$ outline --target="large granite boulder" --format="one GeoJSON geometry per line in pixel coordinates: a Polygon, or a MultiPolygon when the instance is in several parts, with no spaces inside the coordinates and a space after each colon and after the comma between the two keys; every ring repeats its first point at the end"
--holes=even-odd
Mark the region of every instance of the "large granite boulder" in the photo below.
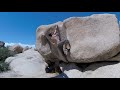
{"type": "Polygon", "coordinates": [[[5,62],[10,64],[9,65],[11,71],[16,73],[18,77],[19,76],[23,76],[30,77],[40,75],[45,74],[45,65],[46,65],[44,61],[41,59],[43,59],[40,54],[36,51],[33,50],[35,49],[30,49],[22,53],[15,55],[17,56],[7,58],[5,61],[5,62]]]}
{"type": "MultiPolygon", "coordinates": [[[[46,55],[48,60],[49,59],[55,61],[59,59],[63,61],[66,62],[66,60],[70,62],[83,63],[87,63],[99,61],[109,61],[109,57],[110,58],[116,55],[120,50],[120,45],[119,40],[120,42],[119,33],[120,33],[119,30],[118,20],[114,14],[96,14],[94,15],[93,15],[85,17],[72,17],[67,19],[62,22],[60,22],[50,25],[43,25],[38,28],[36,34],[37,34],[36,39],[36,48],[40,53],[42,56],[46,55]],[[59,56],[55,57],[54,51],[51,49],[54,48],[50,46],[49,43],[45,44],[45,45],[43,44],[47,42],[42,42],[43,37],[45,37],[45,32],[46,32],[51,28],[55,26],[56,25],[58,25],[59,30],[60,34],[61,42],[63,42],[67,39],[70,45],[69,51],[69,53],[66,52],[64,47],[68,47],[63,45],[62,43],[61,53],[57,53],[57,54],[59,56]],[[65,59],[60,58],[63,56],[65,59]],[[57,59],[55,58],[59,58],[57,59]]],[[[58,47],[60,50],[59,45],[59,43],[58,43],[56,48],[53,49],[56,50],[59,52],[58,47]]],[[[49,39],[48,41],[50,42],[49,39]]],[[[45,41],[44,39],[43,41],[45,41]]],[[[118,61],[120,61],[119,59],[118,61]]]]}
{"type": "Polygon", "coordinates": [[[70,18],[64,21],[64,24],[66,28],[67,36],[67,37],[70,43],[71,47],[71,55],[69,56],[72,58],[68,60],[71,62],[90,62],[101,61],[108,60],[108,58],[112,57],[117,54],[120,50],[119,43],[120,45],[119,40],[120,42],[119,33],[120,33],[119,30],[118,20],[115,15],[111,14],[98,14],[94,15],[86,17],[76,17],[70,18]]]}

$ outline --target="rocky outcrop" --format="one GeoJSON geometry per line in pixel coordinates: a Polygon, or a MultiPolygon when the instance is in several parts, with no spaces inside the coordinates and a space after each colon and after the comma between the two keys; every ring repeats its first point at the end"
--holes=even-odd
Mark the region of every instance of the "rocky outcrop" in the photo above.
{"type": "Polygon", "coordinates": [[[83,78],[120,78],[120,73],[119,75],[120,69],[120,62],[102,62],[100,63],[96,63],[92,64],[84,70],[86,72],[83,72],[83,78]]]}
{"type": "Polygon", "coordinates": [[[56,73],[47,73],[45,72],[45,68],[46,64],[43,59],[44,59],[38,52],[33,49],[30,49],[22,53],[15,55],[17,56],[7,58],[5,61],[7,63],[9,63],[10,69],[11,70],[6,72],[0,73],[0,78],[120,78],[120,73],[119,75],[120,69],[120,62],[101,62],[89,63],[87,66],[85,63],[81,64],[82,63],[77,64],[73,63],[64,63],[64,62],[60,64],[60,67],[63,72],[63,73],[60,74],[56,73]]]}
{"type": "Polygon", "coordinates": [[[85,17],[74,17],[67,19],[62,22],[54,23],[56,24],[46,25],[39,26],[36,33],[36,48],[44,58],[48,59],[52,61],[61,60],[65,62],[69,62],[82,63],[87,63],[99,61],[109,61],[109,57],[110,58],[116,55],[120,50],[120,45],[119,40],[120,42],[119,34],[120,32],[119,31],[118,20],[114,14],[95,14],[97,15],[93,15],[85,17]],[[55,27],[58,26],[57,28],[55,27]]]}
{"type": "Polygon", "coordinates": [[[11,51],[15,52],[16,54],[24,52],[23,51],[23,47],[19,45],[12,45],[14,46],[10,46],[9,49],[11,51]]]}
{"type": "Polygon", "coordinates": [[[33,50],[33,49],[29,49],[31,50],[28,50],[22,53],[15,55],[17,56],[7,58],[5,61],[7,63],[9,63],[10,69],[11,71],[17,73],[17,76],[28,76],[26,77],[32,76],[30,77],[35,76],[45,74],[45,65],[46,65],[44,61],[43,63],[43,60],[41,59],[43,59],[40,54],[36,51],[33,50]]]}
{"type": "Polygon", "coordinates": [[[37,28],[36,35],[36,48],[27,50],[20,49],[21,53],[23,51],[25,52],[18,54],[13,57],[10,57],[5,60],[6,63],[9,63],[11,71],[9,71],[5,73],[0,73],[0,77],[18,77],[22,78],[26,77],[37,78],[120,78],[120,73],[119,75],[120,69],[120,62],[114,62],[116,61],[120,61],[120,45],[119,40],[120,42],[119,34],[120,34],[119,30],[118,21],[115,15],[113,14],[96,14],[98,15],[93,15],[86,17],[74,17],[64,20],[64,21],[49,25],[43,25],[37,28]],[[52,74],[48,73],[45,72],[45,68],[47,64],[48,61],[54,62],[59,61],[63,61],[63,62],[59,64],[60,68],[64,72],[60,74],[56,73],[52,74]],[[65,62],[69,62],[70,63],[65,63],[65,62]]]}
{"type": "Polygon", "coordinates": [[[5,43],[2,41],[0,41],[0,48],[5,46],[5,43]]]}
{"type": "MultiPolygon", "coordinates": [[[[0,78],[120,78],[120,63],[118,62],[100,62],[91,64],[87,67],[82,70],[82,68],[77,66],[75,65],[77,64],[71,63],[68,64],[62,63],[60,66],[63,71],[63,73],[62,74],[50,73],[45,73],[45,72],[42,67],[41,69],[41,67],[44,65],[44,61],[39,67],[39,69],[37,66],[33,65],[31,65],[30,66],[29,61],[28,59],[24,64],[25,65],[20,65],[16,63],[12,69],[11,67],[11,71],[0,73],[0,78]],[[28,61],[28,65],[27,66],[27,61],[28,61]],[[33,68],[33,66],[34,67],[34,71],[33,68]],[[23,68],[21,67],[24,66],[23,68]],[[35,67],[36,67],[37,67],[36,69],[35,67]]],[[[10,59],[11,63],[13,62],[10,59]]],[[[19,63],[22,64],[24,63],[19,63]]],[[[31,63],[33,63],[32,61],[31,63]]]]}
{"type": "Polygon", "coordinates": [[[120,73],[119,75],[120,71],[120,62],[98,62],[96,63],[91,63],[88,67],[84,68],[84,70],[82,70],[82,68],[79,67],[72,63],[72,64],[65,65],[65,64],[61,66],[63,69],[64,67],[64,69],[63,73],[59,75],[54,77],[55,78],[120,78],[120,73]]]}

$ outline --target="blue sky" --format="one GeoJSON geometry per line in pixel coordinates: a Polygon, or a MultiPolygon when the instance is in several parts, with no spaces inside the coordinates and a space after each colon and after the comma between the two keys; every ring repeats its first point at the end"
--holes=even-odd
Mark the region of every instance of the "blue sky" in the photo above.
{"type": "Polygon", "coordinates": [[[93,14],[97,14],[108,13],[115,14],[117,15],[119,20],[120,20],[120,12],[0,12],[0,41],[3,41],[9,43],[19,43],[26,44],[35,45],[36,39],[36,30],[38,26],[43,25],[51,24],[59,21],[62,21],[67,18],[77,16],[88,16],[93,14]]]}

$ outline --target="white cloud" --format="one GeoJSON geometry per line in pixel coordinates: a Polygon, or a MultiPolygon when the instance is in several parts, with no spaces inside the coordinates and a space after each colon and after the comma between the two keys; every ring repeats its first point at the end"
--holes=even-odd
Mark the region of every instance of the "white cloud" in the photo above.
{"type": "Polygon", "coordinates": [[[35,48],[35,45],[24,44],[20,43],[7,43],[6,41],[5,46],[12,46],[17,44],[18,45],[23,46],[21,47],[26,47],[26,46],[35,48]]]}

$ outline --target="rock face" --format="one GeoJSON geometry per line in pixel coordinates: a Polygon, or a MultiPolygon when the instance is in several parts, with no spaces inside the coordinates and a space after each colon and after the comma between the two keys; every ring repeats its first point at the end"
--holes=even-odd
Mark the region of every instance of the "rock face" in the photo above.
{"type": "Polygon", "coordinates": [[[19,77],[20,75],[29,77],[30,76],[35,76],[45,74],[45,62],[43,62],[43,60],[41,59],[43,59],[40,54],[36,51],[33,50],[33,49],[29,49],[31,50],[28,50],[22,53],[18,54],[14,57],[10,57],[5,60],[6,63],[9,63],[11,71],[17,73],[18,75],[19,77]]]}
{"type": "Polygon", "coordinates": [[[115,15],[108,14],[102,15],[104,14],[93,15],[89,17],[79,18],[71,18],[64,21],[64,23],[66,27],[67,37],[70,43],[71,47],[71,59],[69,59],[69,61],[74,62],[90,62],[106,60],[111,57],[115,55],[120,51],[119,42],[120,41],[119,34],[120,33],[119,30],[118,21],[115,15]]]}
{"type": "Polygon", "coordinates": [[[89,64],[87,67],[82,68],[78,66],[74,63],[70,63],[66,64],[67,63],[62,63],[61,62],[60,67],[63,72],[63,73],[58,75],[58,74],[53,73],[53,74],[46,73],[45,70],[46,63],[44,61],[42,57],[38,52],[33,49],[30,49],[22,53],[15,55],[17,56],[7,58],[5,61],[7,63],[9,63],[11,71],[6,72],[2,73],[0,73],[0,78],[120,78],[120,62],[98,62],[89,64]]]}
{"type": "Polygon", "coordinates": [[[99,63],[93,64],[86,68],[84,73],[83,74],[83,78],[120,78],[120,73],[119,75],[120,69],[120,62],[103,62],[99,63]]]}
{"type": "Polygon", "coordinates": [[[5,43],[2,41],[0,41],[0,48],[5,46],[5,43]]]}
{"type": "Polygon", "coordinates": [[[66,65],[65,64],[60,66],[63,67],[61,68],[65,68],[64,69],[63,73],[59,75],[54,77],[55,78],[120,78],[120,73],[119,75],[120,71],[120,62],[100,62],[98,63],[94,63],[90,65],[86,68],[83,70],[74,64],[70,64],[66,65]]]}
{"type": "Polygon", "coordinates": [[[5,62],[9,63],[11,71],[6,72],[2,73],[0,73],[0,78],[120,78],[120,62],[103,62],[91,63],[90,65],[83,69],[84,68],[78,67],[75,63],[71,63],[65,64],[67,63],[61,63],[60,66],[63,72],[64,73],[60,74],[59,75],[54,73],[52,74],[45,73],[45,67],[46,63],[41,59],[43,59],[41,55],[36,51],[29,49],[31,50],[28,50],[23,53],[16,55],[18,56],[12,57],[7,58],[5,62]]]}
{"type": "Polygon", "coordinates": [[[120,52],[113,57],[108,60],[110,61],[120,61],[120,52]]]}
{"type": "Polygon", "coordinates": [[[46,62],[48,61],[46,60],[49,60],[53,62],[55,62],[57,60],[64,60],[62,61],[66,62],[66,58],[63,54],[62,47],[61,48],[62,44],[58,46],[57,44],[59,44],[59,41],[58,39],[61,39],[61,43],[63,43],[66,39],[65,34],[63,30],[64,30],[63,23],[61,22],[57,22],[59,23],[52,24],[48,26],[46,24],[44,27],[44,25],[37,28],[36,35],[36,46],[37,52],[38,50],[40,54],[44,57],[46,62]],[[54,34],[55,32],[56,36],[54,36],[53,40],[51,36],[49,36],[53,33],[54,34]],[[59,36],[59,35],[57,34],[64,35],[60,37],[59,36]],[[52,42],[55,42],[55,44],[52,44],[52,42]],[[59,25],[58,26],[58,27],[55,26],[59,25]],[[58,42],[56,42],[57,40],[58,42]]]}
{"type": "Polygon", "coordinates": [[[16,54],[24,52],[23,51],[23,47],[19,45],[12,45],[14,46],[10,46],[9,49],[10,50],[16,53],[16,54]]]}
{"type": "MultiPolygon", "coordinates": [[[[47,55],[47,58],[51,60],[55,60],[55,61],[59,59],[65,62],[66,62],[67,59],[70,62],[83,63],[87,63],[99,61],[104,61],[108,60],[112,61],[108,58],[110,58],[116,55],[120,50],[120,45],[119,40],[120,42],[119,33],[120,35],[118,21],[115,15],[113,14],[95,14],[97,15],[93,15],[86,17],[75,17],[69,18],[63,21],[64,22],[60,22],[50,25],[46,25],[40,26],[37,30],[36,35],[37,33],[36,42],[36,48],[40,53],[42,52],[41,56],[47,55]],[[41,38],[42,38],[49,29],[57,24],[58,26],[60,35],[59,36],[61,39],[59,44],[57,41],[57,47],[56,49],[54,48],[56,51],[59,47],[59,45],[62,41],[63,44],[60,45],[62,45],[61,52],[63,54],[58,53],[58,55],[59,56],[55,57],[56,56],[48,43],[44,45],[41,38]],[[68,45],[67,53],[65,50],[67,46],[67,45],[65,47],[63,42],[66,40],[68,40],[70,47],[68,45]],[[65,59],[61,58],[62,56],[66,58],[65,59]],[[52,58],[52,59],[49,58],[53,57],[52,58]],[[58,59],[55,59],[56,58],[58,59]]],[[[50,42],[50,40],[49,40],[45,42],[50,42]]],[[[44,39],[43,41],[45,41],[44,39]]],[[[118,61],[120,61],[119,59],[118,61]]]]}

